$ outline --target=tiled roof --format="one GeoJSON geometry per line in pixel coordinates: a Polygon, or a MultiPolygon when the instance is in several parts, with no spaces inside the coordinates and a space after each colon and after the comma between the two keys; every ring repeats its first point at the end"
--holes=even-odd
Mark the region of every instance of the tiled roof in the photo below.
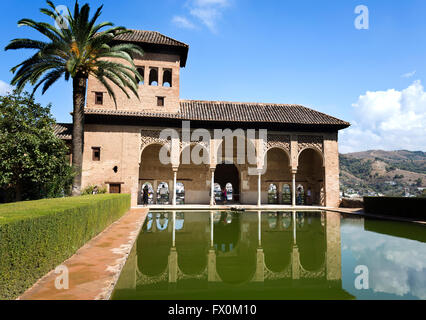
{"type": "Polygon", "coordinates": [[[127,116],[145,118],[162,118],[199,121],[230,122],[247,122],[289,124],[304,125],[323,125],[336,126],[340,128],[349,127],[349,123],[336,118],[300,105],[272,104],[211,101],[181,100],[179,113],[169,113],[150,111],[112,110],[114,109],[85,109],[85,114],[120,116],[127,116]]]}
{"type": "Polygon", "coordinates": [[[68,123],[56,123],[53,128],[56,136],[63,140],[72,140],[72,129],[73,125],[68,123]]]}
{"type": "Polygon", "coordinates": [[[308,124],[331,125],[336,125],[349,126],[349,123],[306,107],[300,105],[282,104],[250,103],[212,101],[181,100],[180,105],[180,113],[182,117],[192,120],[215,121],[253,122],[296,124],[308,124]]]}
{"type": "Polygon", "coordinates": [[[180,55],[181,61],[181,66],[185,68],[189,49],[189,45],[172,38],[164,35],[156,31],[151,31],[139,30],[127,29],[132,31],[132,33],[121,34],[114,39],[121,42],[131,42],[140,44],[143,49],[148,51],[159,52],[175,52],[180,55]]]}
{"type": "Polygon", "coordinates": [[[133,32],[120,35],[115,38],[116,40],[133,42],[137,42],[155,44],[174,46],[180,47],[189,48],[189,45],[162,34],[156,31],[135,30],[129,29],[133,32]]]}

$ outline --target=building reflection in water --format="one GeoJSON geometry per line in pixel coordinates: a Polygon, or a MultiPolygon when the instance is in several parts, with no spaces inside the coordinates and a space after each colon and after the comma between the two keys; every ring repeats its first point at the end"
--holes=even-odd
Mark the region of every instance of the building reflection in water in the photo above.
{"type": "Polygon", "coordinates": [[[122,272],[114,294],[114,298],[135,299],[156,299],[179,298],[183,299],[236,298],[246,299],[303,298],[353,298],[341,288],[341,263],[340,218],[338,213],[326,212],[216,212],[173,212],[149,213],[138,239],[122,272]]]}

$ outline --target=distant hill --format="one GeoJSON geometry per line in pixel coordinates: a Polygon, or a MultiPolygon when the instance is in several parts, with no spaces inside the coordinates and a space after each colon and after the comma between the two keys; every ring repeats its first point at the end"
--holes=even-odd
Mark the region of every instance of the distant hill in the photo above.
{"type": "Polygon", "coordinates": [[[395,151],[371,150],[367,151],[344,154],[340,154],[340,172],[341,190],[348,194],[354,194],[364,195],[378,193],[386,195],[404,195],[408,193],[411,195],[417,195],[422,194],[421,188],[426,186],[426,152],[401,150],[395,151]]]}

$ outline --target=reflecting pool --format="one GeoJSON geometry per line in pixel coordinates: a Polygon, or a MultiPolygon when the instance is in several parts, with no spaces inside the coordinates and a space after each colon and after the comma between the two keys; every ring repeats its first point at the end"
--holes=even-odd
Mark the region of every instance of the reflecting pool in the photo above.
{"type": "Polygon", "coordinates": [[[426,299],[426,227],[414,224],[365,219],[360,217],[330,212],[263,211],[243,212],[208,211],[202,212],[184,211],[156,212],[149,213],[115,288],[112,299],[180,299],[184,300],[217,299],[398,299],[426,299]]]}

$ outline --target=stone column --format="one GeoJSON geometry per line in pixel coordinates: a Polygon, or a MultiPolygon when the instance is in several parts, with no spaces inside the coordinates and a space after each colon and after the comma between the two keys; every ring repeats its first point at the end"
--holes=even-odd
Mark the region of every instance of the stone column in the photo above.
{"type": "Polygon", "coordinates": [[[258,195],[257,206],[260,207],[261,205],[261,173],[259,169],[258,176],[258,195]]]}
{"type": "Polygon", "coordinates": [[[173,196],[172,205],[175,206],[176,206],[176,196],[177,190],[176,192],[177,184],[177,174],[178,168],[174,167],[173,168],[173,196]]]}
{"type": "Polygon", "coordinates": [[[338,150],[337,133],[331,133],[324,136],[324,145],[323,143],[324,151],[324,161],[323,165],[325,169],[324,172],[324,180],[325,202],[325,206],[330,207],[339,207],[339,194],[340,190],[339,183],[339,161],[338,150]]]}
{"type": "Polygon", "coordinates": [[[144,69],[144,86],[148,86],[149,84],[149,80],[150,68],[147,66],[145,66],[144,69]]]}
{"type": "Polygon", "coordinates": [[[158,68],[158,86],[161,87],[163,86],[163,68],[158,68]]]}
{"type": "Polygon", "coordinates": [[[213,206],[215,203],[214,186],[214,178],[215,168],[210,168],[211,174],[211,184],[210,189],[211,187],[210,194],[210,206],[213,206]]]}
{"type": "Polygon", "coordinates": [[[296,206],[296,177],[297,169],[292,169],[292,206],[296,206]]]}

